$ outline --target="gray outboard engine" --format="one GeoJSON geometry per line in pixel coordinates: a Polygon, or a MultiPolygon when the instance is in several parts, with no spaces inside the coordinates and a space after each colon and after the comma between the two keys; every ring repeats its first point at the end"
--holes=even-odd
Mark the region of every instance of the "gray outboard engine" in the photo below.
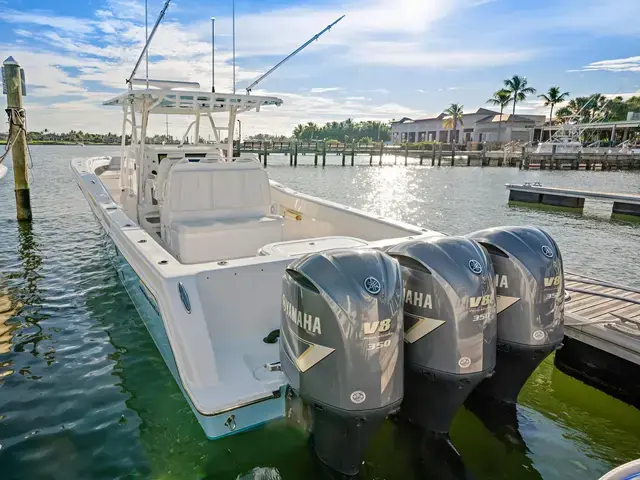
{"type": "Polygon", "coordinates": [[[494,369],[496,357],[496,306],[493,267],[485,250],[474,241],[459,237],[438,237],[434,239],[409,241],[390,248],[387,253],[398,260],[402,268],[404,286],[405,364],[405,394],[401,414],[425,430],[440,433],[448,433],[452,419],[469,394],[494,369]]]}
{"type": "Polygon", "coordinates": [[[282,367],[290,382],[291,387],[311,409],[314,448],[320,460],[336,471],[350,476],[357,473],[370,437],[389,414],[399,408],[403,394],[403,358],[402,278],[398,263],[387,254],[374,250],[335,250],[309,255],[290,264],[283,278],[280,354],[282,367]]]}
{"type": "Polygon", "coordinates": [[[562,258],[557,244],[546,232],[534,227],[499,227],[476,232],[468,235],[486,248],[490,255],[496,275],[495,282],[497,292],[498,334],[496,373],[482,383],[474,393],[509,404],[514,404],[522,387],[533,372],[548,355],[560,346],[564,335],[564,283],[562,258]]]}

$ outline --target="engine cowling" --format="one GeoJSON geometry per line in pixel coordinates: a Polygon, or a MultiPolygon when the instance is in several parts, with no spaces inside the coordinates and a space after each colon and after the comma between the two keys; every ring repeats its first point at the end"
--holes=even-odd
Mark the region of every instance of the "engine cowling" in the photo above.
{"type": "Polygon", "coordinates": [[[399,261],[402,268],[404,287],[403,297],[405,322],[405,395],[401,413],[411,421],[429,431],[447,433],[453,417],[473,388],[492,372],[495,365],[496,345],[496,306],[493,268],[487,252],[474,241],[460,237],[438,237],[434,239],[409,241],[390,248],[387,252],[399,261]]]}
{"type": "Polygon", "coordinates": [[[498,339],[496,373],[478,387],[477,393],[507,403],[515,403],[519,392],[531,374],[547,355],[560,346],[564,335],[564,283],[562,257],[555,241],[544,231],[535,227],[500,227],[475,232],[467,236],[487,248],[494,266],[497,297],[498,339]]]}
{"type": "Polygon", "coordinates": [[[389,413],[399,408],[403,394],[403,350],[402,279],[398,263],[387,254],[374,250],[336,250],[308,255],[290,265],[283,278],[280,355],[283,370],[289,379],[291,387],[312,410],[312,431],[315,450],[319,458],[334,470],[350,475],[357,474],[368,439],[389,413]]]}

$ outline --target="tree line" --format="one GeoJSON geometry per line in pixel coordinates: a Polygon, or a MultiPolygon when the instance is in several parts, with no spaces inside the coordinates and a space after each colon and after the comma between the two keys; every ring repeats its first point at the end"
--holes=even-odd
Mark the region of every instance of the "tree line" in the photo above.
{"type": "MultiPolygon", "coordinates": [[[[69,132],[61,133],[50,132],[47,128],[41,131],[31,131],[27,132],[27,141],[36,144],[40,143],[45,144],[49,143],[54,144],[121,144],[121,136],[110,132],[105,134],[93,133],[71,130],[69,132]]],[[[177,144],[180,140],[170,135],[155,135],[146,139],[146,143],[161,144],[164,142],[177,144]]],[[[8,138],[8,133],[0,133],[0,140],[6,141],[8,138]]],[[[126,141],[130,144],[131,136],[126,134],[126,141]]]]}
{"type": "Polygon", "coordinates": [[[318,140],[337,141],[341,142],[346,141],[368,142],[377,141],[389,141],[391,138],[391,127],[387,122],[375,121],[365,121],[357,122],[350,118],[339,122],[335,121],[329,122],[322,126],[312,122],[297,125],[293,131],[293,137],[299,140],[318,140]]]}

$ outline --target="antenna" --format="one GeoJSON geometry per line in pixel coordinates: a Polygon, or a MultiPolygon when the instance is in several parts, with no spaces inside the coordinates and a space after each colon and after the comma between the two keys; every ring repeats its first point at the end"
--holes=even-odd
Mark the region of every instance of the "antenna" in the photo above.
{"type": "MultiPolygon", "coordinates": [[[[145,43],[148,39],[148,0],[145,0],[145,43]]],[[[146,87],[148,90],[149,86],[149,60],[148,49],[145,54],[146,60],[146,87]]]]}
{"type": "Polygon", "coordinates": [[[232,32],[233,54],[233,93],[236,94],[236,48],[235,37],[236,39],[235,32],[235,0],[232,0],[232,32]]]}
{"type": "MultiPolygon", "coordinates": [[[[293,52],[286,57],[276,65],[260,77],[250,85],[246,88],[247,94],[250,94],[251,90],[268,76],[274,71],[294,56],[304,49],[314,41],[316,40],[326,32],[328,31],[345,17],[345,14],[323,29],[322,31],[315,35],[305,43],[299,47],[293,52]]],[[[235,92],[235,80],[234,82],[234,94],[235,92]]]]}
{"type": "Polygon", "coordinates": [[[212,30],[211,47],[211,51],[212,81],[212,93],[215,93],[215,17],[211,17],[212,30]]]}
{"type": "Polygon", "coordinates": [[[170,4],[171,0],[166,0],[166,1],[152,30],[151,33],[146,40],[143,50],[140,55],[129,78],[125,81],[128,83],[131,83],[139,67],[143,57],[144,57],[148,50],[148,48],[156,32],[158,27],[164,16],[170,4]]]}

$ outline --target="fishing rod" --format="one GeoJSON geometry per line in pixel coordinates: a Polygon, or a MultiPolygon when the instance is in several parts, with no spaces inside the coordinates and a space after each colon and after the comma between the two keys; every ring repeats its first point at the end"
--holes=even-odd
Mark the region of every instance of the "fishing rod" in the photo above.
{"type": "Polygon", "coordinates": [[[320,32],[314,36],[290,54],[246,88],[247,94],[248,95],[254,87],[264,80],[268,76],[272,73],[278,68],[290,59],[296,55],[321,36],[328,31],[345,17],[345,15],[343,15],[320,32]]]}
{"type": "Polygon", "coordinates": [[[144,58],[150,44],[156,32],[158,27],[164,16],[170,4],[171,0],[166,0],[166,1],[152,30],[151,33],[147,39],[143,49],[140,55],[130,76],[126,81],[130,85],[138,69],[143,58],[144,58]]]}

